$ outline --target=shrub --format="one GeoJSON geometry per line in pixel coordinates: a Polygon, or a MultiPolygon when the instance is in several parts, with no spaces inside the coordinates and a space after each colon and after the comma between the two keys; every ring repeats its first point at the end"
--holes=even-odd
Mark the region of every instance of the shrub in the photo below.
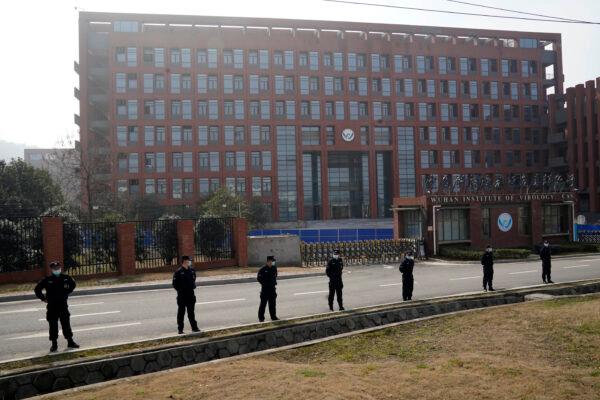
{"type": "Polygon", "coordinates": [[[226,220],[214,218],[202,218],[197,221],[195,232],[196,232],[196,243],[201,254],[211,259],[218,258],[223,250],[225,242],[228,237],[227,233],[226,220]]]}
{"type": "MultiPolygon", "coordinates": [[[[460,260],[480,260],[484,250],[480,250],[468,247],[460,246],[440,246],[440,254],[442,257],[460,260]]],[[[494,249],[494,255],[495,259],[526,259],[531,253],[531,251],[527,249],[511,248],[502,248],[500,249],[494,249]]]]}
{"type": "Polygon", "coordinates": [[[158,234],[155,239],[155,243],[158,248],[160,256],[165,263],[165,265],[171,265],[173,260],[177,255],[178,250],[177,229],[177,221],[179,217],[175,215],[163,215],[158,221],[163,221],[159,226],[158,234]]]}

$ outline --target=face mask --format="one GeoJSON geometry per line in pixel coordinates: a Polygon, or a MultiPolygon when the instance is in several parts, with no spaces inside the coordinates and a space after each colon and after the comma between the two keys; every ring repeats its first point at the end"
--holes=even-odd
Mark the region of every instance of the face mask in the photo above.
{"type": "Polygon", "coordinates": [[[413,258],[413,256],[406,256],[407,259],[412,260],[413,258]]]}
{"type": "Polygon", "coordinates": [[[544,247],[548,247],[550,245],[548,243],[544,243],[544,247]]]}
{"type": "Polygon", "coordinates": [[[338,259],[339,257],[339,255],[333,255],[334,260],[335,259],[338,259]]]}
{"type": "Polygon", "coordinates": [[[492,252],[492,248],[487,248],[486,251],[488,252],[492,252]]]}
{"type": "Polygon", "coordinates": [[[276,264],[276,263],[274,260],[271,265],[274,267],[276,264]]]}
{"type": "Polygon", "coordinates": [[[192,267],[192,262],[191,261],[187,263],[188,268],[191,267],[192,267]]]}
{"type": "Polygon", "coordinates": [[[59,276],[61,274],[62,270],[60,269],[56,270],[52,270],[52,274],[56,276],[59,276]]]}

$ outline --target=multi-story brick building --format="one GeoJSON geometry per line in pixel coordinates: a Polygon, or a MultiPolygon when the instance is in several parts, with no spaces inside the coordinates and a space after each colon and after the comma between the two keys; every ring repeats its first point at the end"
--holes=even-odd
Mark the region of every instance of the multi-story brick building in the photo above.
{"type": "Polygon", "coordinates": [[[595,80],[591,80],[567,89],[564,94],[549,95],[550,133],[548,139],[550,146],[550,166],[555,170],[562,173],[569,171],[574,174],[578,190],[578,212],[588,216],[593,221],[598,221],[600,214],[600,166],[598,162],[600,146],[600,115],[599,111],[600,95],[600,77],[595,80]]]}
{"type": "MultiPolygon", "coordinates": [[[[548,169],[546,91],[562,92],[561,38],[559,34],[322,21],[96,13],[80,13],[80,114],[81,142],[87,156],[98,161],[100,175],[109,189],[125,196],[158,196],[167,205],[194,204],[221,185],[246,196],[258,196],[270,207],[275,221],[390,217],[394,213],[398,235],[422,236],[431,224],[421,217],[432,209],[421,197],[434,196],[440,186],[474,180],[483,182],[485,176],[509,182],[516,176],[531,177],[548,169]]],[[[485,239],[467,226],[481,226],[480,216],[471,216],[468,207],[458,213],[456,205],[441,214],[442,242],[471,241],[478,244],[485,239]]],[[[535,212],[522,204],[518,225],[530,225],[541,204],[534,204],[535,212]]],[[[531,229],[524,228],[521,241],[532,242],[531,229]]]]}

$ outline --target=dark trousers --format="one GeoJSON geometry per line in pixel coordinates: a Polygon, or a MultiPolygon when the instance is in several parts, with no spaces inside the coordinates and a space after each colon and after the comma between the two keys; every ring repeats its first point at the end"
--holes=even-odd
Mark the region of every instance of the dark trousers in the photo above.
{"type": "Polygon", "coordinates": [[[413,276],[406,276],[408,277],[403,276],[402,283],[402,292],[403,300],[411,300],[414,286],[414,280],[413,276]]]}
{"type": "Polygon", "coordinates": [[[343,285],[329,282],[329,289],[328,302],[330,309],[333,309],[333,305],[334,297],[335,295],[337,297],[337,301],[339,308],[343,308],[343,298],[342,293],[343,285]]]}
{"type": "Polygon", "coordinates": [[[493,267],[484,267],[483,270],[483,288],[485,289],[489,289],[489,290],[493,289],[493,285],[492,284],[494,272],[493,267]]]}
{"type": "Polygon", "coordinates": [[[262,289],[260,295],[260,303],[258,313],[258,317],[260,321],[263,321],[265,317],[265,311],[267,303],[269,307],[269,312],[271,319],[277,318],[276,309],[276,300],[277,294],[275,288],[270,289],[262,289]]]}
{"type": "Polygon", "coordinates": [[[198,329],[198,326],[195,317],[195,306],[196,300],[195,296],[178,296],[177,301],[178,308],[177,315],[177,320],[178,330],[184,330],[184,319],[186,311],[189,319],[190,325],[193,330],[198,329]]]}
{"type": "Polygon", "coordinates": [[[47,320],[49,324],[49,340],[54,341],[58,340],[58,323],[59,319],[62,328],[63,336],[68,340],[72,339],[73,335],[70,323],[70,314],[68,310],[68,307],[65,303],[60,305],[48,305],[47,310],[47,320]]]}
{"type": "Polygon", "coordinates": [[[542,278],[544,282],[548,282],[551,281],[551,263],[548,262],[548,263],[543,262],[542,265],[542,278]]]}

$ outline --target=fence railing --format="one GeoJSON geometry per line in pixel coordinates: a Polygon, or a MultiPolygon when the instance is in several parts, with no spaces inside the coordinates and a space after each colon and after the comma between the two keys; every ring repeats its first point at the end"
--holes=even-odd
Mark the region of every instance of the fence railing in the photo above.
{"type": "Polygon", "coordinates": [[[135,240],[136,270],[144,270],[176,265],[178,253],[177,228],[177,224],[176,220],[153,220],[149,221],[135,221],[135,240]]]}
{"type": "Polygon", "coordinates": [[[307,266],[324,266],[332,256],[335,249],[339,249],[341,257],[346,265],[358,265],[400,262],[403,254],[409,251],[417,251],[419,242],[418,239],[391,239],[387,240],[376,240],[349,242],[325,243],[308,243],[302,242],[301,247],[302,263],[307,266]]]}
{"type": "Polygon", "coordinates": [[[0,219],[0,273],[5,272],[11,272],[31,270],[39,268],[43,265],[43,244],[41,218],[22,218],[0,219]]]}
{"type": "Polygon", "coordinates": [[[65,223],[63,229],[64,264],[66,272],[74,276],[92,275],[115,272],[117,271],[116,236],[116,223],[65,223]]]}
{"type": "Polygon", "coordinates": [[[229,218],[201,218],[196,221],[194,230],[195,248],[194,260],[198,262],[233,259],[234,255],[233,248],[233,219],[229,218]]]}
{"type": "Polygon", "coordinates": [[[356,229],[340,228],[330,229],[324,228],[316,229],[304,228],[302,229],[275,229],[253,230],[249,232],[250,236],[284,235],[286,234],[299,236],[302,242],[310,243],[333,242],[348,242],[355,241],[376,240],[393,239],[393,228],[360,228],[356,229]]]}

